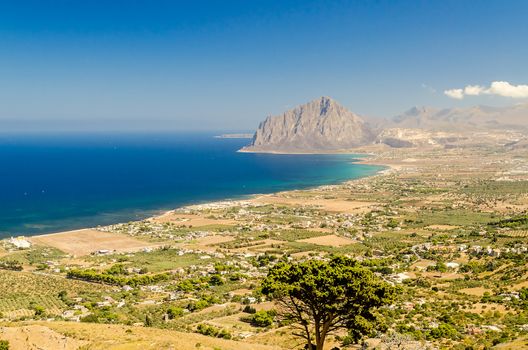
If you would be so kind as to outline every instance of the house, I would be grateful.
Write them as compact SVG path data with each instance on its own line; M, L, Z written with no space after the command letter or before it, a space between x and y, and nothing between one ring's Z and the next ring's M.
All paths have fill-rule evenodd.
M31 247L31 243L22 237L19 237L15 238L11 237L8 242L14 246L18 249L28 249Z

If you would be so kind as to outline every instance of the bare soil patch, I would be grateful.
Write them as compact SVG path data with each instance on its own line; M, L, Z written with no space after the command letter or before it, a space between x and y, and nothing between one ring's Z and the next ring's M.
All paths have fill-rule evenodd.
M304 206L308 206L328 211L355 213L364 213L369 211L372 206L377 204L374 202L350 201L339 199L320 199L298 198L291 198L275 195L264 195L254 198L252 201L256 203L293 205Z
M465 294L476 296L483 296L485 292L492 292L490 291L492 290L481 287L473 287L475 288L470 288L460 289L459 291Z
M104 232L93 229L82 229L80 230L70 231L59 233L36 236L29 238L32 243L37 244L51 246L73 255L78 256L86 255L99 250L106 250L120 252L131 252L140 250L147 247L156 247L160 244L154 244L142 241L128 236L124 234L116 233Z
M226 350L280 350L285 349L280 346L271 346L259 344L251 344L238 341L221 339L194 333L188 333L171 330L166 330L148 327L135 327L119 325L84 323L66 322L53 322L45 325L58 332L63 333L75 338L84 339L88 342L87 348L94 350L157 350L161 349L174 350L194 350L198 349L205 350L221 349ZM63 349L58 347L52 349Z
M68 337L46 327L38 325L27 325L29 326L15 327L0 327L0 339L9 341L10 348L13 349L38 350L53 350L58 349L71 350L75 350L82 346L87 344L89 342Z
M327 236L322 236L299 240L296 242L312 243L310 244L322 245L326 246L337 247L349 245L355 243L355 241L351 239L334 235L325 235Z
M221 219L217 219L205 217L201 215L187 214L180 214L170 211L163 214L149 219L151 222L166 223L170 222L171 223L183 225L196 227L212 225L232 225L237 222L233 220Z

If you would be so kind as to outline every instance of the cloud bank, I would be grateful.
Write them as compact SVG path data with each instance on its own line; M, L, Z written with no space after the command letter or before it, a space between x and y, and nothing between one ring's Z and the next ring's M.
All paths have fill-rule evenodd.
M476 85L468 85L464 88L445 90L444 93L446 96L456 99L462 99L466 96L493 95L514 98L528 98L528 85L513 85L508 82L504 81L493 81L489 87L487 87Z

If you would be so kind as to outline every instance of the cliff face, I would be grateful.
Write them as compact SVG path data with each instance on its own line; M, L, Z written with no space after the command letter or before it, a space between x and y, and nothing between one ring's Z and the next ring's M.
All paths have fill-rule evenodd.
M263 122L259 126L250 145L243 148L242 151L255 152L310 152L339 150L351 148L370 143L374 140L375 134L363 119L328 97L323 97L297 107L278 116L270 116Z

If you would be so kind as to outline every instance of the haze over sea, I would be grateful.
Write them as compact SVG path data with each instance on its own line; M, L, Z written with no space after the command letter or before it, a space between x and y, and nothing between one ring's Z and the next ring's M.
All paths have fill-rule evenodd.
M208 133L185 134L181 133L151 134L112 134L0 135L0 237L15 235L30 235L68 230L142 219L160 212L185 205L217 200L240 198L247 195L338 183L346 180L375 174L382 167L353 163L360 155L288 155L237 153L236 151L248 143L248 139L219 139Z

